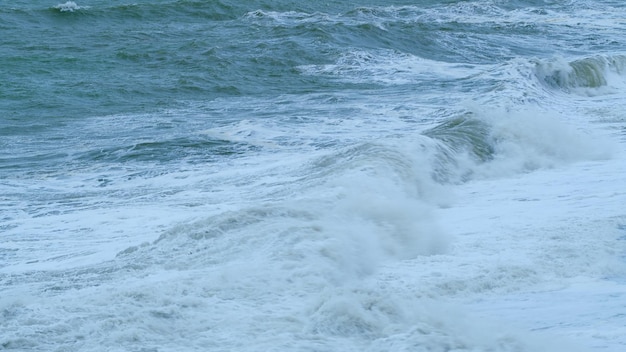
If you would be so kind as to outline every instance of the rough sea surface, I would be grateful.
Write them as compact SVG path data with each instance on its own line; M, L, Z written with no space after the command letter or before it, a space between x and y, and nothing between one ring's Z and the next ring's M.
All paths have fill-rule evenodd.
M86 0L72 1L0 0L0 351L211 351L620 352L626 350L626 2L611 0L398 0L382 1Z

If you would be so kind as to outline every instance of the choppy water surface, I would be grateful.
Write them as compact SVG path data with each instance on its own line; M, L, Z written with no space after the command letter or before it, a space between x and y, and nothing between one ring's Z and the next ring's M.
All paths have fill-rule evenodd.
M359 2L229 1L50 1L0 2L0 332L0 349L47 351L192 351L196 350L409 351L560 351L623 350L623 275L626 129L626 6L617 1L363 1Z

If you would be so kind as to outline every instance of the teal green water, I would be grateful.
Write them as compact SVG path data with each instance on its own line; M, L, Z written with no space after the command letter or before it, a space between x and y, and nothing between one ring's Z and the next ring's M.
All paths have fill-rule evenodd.
M418 125L453 119L436 130L445 143L466 141L450 146L451 150L473 149L479 160L491 159L490 131L481 124L456 126L454 120L468 113L464 101L497 106L533 103L550 104L553 92L571 93L582 88L600 90L612 85L611 75L621 75L625 66L622 5L612 1L575 3L544 1L363 1L355 4L342 1L106 1L52 2L42 0L3 2L0 6L0 166L0 178L29 177L91 171L107 174L121 162L133 175L176 170L179 164L196 164L256 153L274 152L267 142L250 142L258 132L244 129L232 136L198 135L201 130L261 122L269 129L283 129L270 142L283 147L321 149L350 144L362 138L361 131L322 132L327 126L347 120L373 121L380 114ZM394 133L395 123L378 123L372 131Z
M604 36L602 32L588 34L581 43L569 41L576 28L563 28L551 22L478 22L464 23L442 10L472 4L465 1L395 1L389 2L365 1L355 4L339 1L319 2L271 1L83 1L75 5L43 1L3 2L0 8L0 68L2 122L20 125L26 119L45 124L48 118L97 116L126 112L138 113L168 107L184 101L205 101L225 96L255 96L320 92L380 90L381 86L372 82L356 83L338 82L337 77L303 75L299 67L335 63L347 50L391 50L436 61L462 63L498 63L520 56L548 57L558 52L576 52L601 51L625 44L622 36ZM535 12L562 10L564 5L549 4L539 1L495 2L490 7L477 8L474 14L519 11L541 5ZM440 90L456 89L455 85L441 82ZM422 90L424 82L417 82L407 89ZM548 45L546 36L553 37Z
M624 287L607 285L613 277L622 277L622 241L609 237L624 226L623 189L626 95L626 4L620 0L393 0L387 1L201 0L0 0L0 351L453 351L536 352L548 339L556 352L573 352L558 339L568 337L601 351L624 351L623 316L615 313ZM454 306L487 305L495 301L513 308L468 315ZM595 312L592 291L597 288L613 303ZM528 319L528 331L518 334L501 333ZM588 306L572 318L569 307ZM492 325L507 326L495 334ZM536 342L535 333L549 334Z
M270 120L277 125L307 130L317 122L369 116L368 102L395 105L392 111L405 112L403 118L417 122L432 122L465 114L459 102L492 99L495 105L535 102L548 103L551 98L541 87L569 93L577 89L600 89L611 84L609 75L624 72L626 40L621 29L623 5L612 1L571 3L548 1L363 1L355 4L342 1L85 1L60 3L39 0L3 2L0 6L0 145L0 170L35 172L90 168L90 163L147 162L169 163L180 159L194 163L257 151L261 147L193 135L196 131L246 121ZM282 139L276 143L289 145L302 144L318 147L341 144L352 137L346 132L339 138L318 135L314 140ZM412 104L428 107L428 111L416 118ZM490 149L479 142L479 160ZM593 19L605 13L614 13L615 18L604 16L601 22Z

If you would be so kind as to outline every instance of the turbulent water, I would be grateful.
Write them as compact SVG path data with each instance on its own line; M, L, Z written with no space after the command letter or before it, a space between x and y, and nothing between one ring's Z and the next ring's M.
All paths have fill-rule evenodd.
M626 338L626 3L612 0L471 0L375 1L93 0L67 1L0 1L0 350L37 351L624 351Z

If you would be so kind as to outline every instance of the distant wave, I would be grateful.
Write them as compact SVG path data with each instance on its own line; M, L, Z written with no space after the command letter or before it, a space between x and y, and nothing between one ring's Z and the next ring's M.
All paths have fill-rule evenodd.
M109 4L96 7L87 6L79 4L73 1L67 1L56 5L47 9L60 13L67 13L82 12L89 9L92 16L100 17L104 17L108 19L122 19L135 18L147 19L168 18L172 16L188 16L192 18L200 18L212 20L223 20L234 19L241 15L244 11L238 9L226 2L218 1L205 2L201 1L181 1L183 0L166 3L141 3Z
M84 6L79 6L76 2L72 1L67 1L67 2L60 4L55 5L53 8L61 12L73 12L79 10L89 8Z

